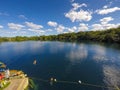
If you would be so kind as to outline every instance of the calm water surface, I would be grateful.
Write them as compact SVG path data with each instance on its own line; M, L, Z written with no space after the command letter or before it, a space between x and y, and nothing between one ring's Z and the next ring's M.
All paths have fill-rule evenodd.
M25 42L8 42L0 43L0 61L1 61L7 64L7 66L11 69L15 69L22 70L27 73L28 77L34 77L38 79L41 78L49 80L52 76L58 80L76 81L81 80L82 82L94 84L110 86L116 86L114 85L120 86L120 48L115 45L105 45L89 43L75 43L55 42L49 42L31 41L27 41ZM107 90L107 89L86 86L71 84L60 84L62 83L53 84L52 86L48 83L42 82L38 80L35 80L38 87L36 90ZM34 65L33 66L33 62L36 58L38 64ZM110 89L108 90L113 90L114 89Z

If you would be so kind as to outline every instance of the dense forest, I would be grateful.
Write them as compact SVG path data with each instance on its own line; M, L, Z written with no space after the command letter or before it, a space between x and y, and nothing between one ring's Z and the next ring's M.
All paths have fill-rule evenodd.
M75 33L69 33L56 35L42 36L35 36L29 37L23 36L25 37L20 36L12 37L0 37L0 42L5 41L21 41L34 40L49 41L79 41L77 42L84 40L96 41L101 42L107 42L114 43L112 42L116 43L120 43L120 27L116 28L112 28L107 30L104 30L100 31L102 30L97 31L99 30L95 31L87 31Z

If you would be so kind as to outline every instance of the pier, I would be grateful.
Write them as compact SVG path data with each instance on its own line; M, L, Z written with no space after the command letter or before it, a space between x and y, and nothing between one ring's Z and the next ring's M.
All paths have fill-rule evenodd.
M28 85L28 78L27 77L25 78L15 79L11 79L10 81L10 85L6 88L3 90L24 90Z

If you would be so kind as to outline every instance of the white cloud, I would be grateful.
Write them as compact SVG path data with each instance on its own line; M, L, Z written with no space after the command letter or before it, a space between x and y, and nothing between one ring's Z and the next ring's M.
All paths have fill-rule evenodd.
M79 8L85 6L83 7L87 7L87 5L85 3L81 4L77 3L74 3L72 4L73 8L72 10L77 10Z
M106 18L100 19L101 24L106 24L111 21L114 20L112 17L104 17Z
M24 27L26 27L20 24L10 23L9 24L8 22L8 27L13 30L20 30Z
M105 9L109 7L106 5L102 7Z
M84 31L88 30L88 24L80 23L79 28L78 26L78 31Z
M71 28L65 28L70 32L74 32L78 29L76 28L78 27L74 26Z
M27 19L28 18L23 15L19 15L18 17L23 19Z
M120 24L120 23L116 24L111 24L105 23L107 24L93 24L92 27L93 30L104 30L112 28L117 28Z
M65 28L69 31L68 32L73 32L75 31L71 28L67 28L69 27ZM66 31L63 33L67 33Z
M19 32L22 34L26 34L28 32L24 31Z
M112 1L110 2L106 5L103 6L104 10L105 9L111 6L113 2Z
M104 27L104 29L117 28L120 24L106 24L102 26Z
M72 29L77 30L77 27L75 26L73 26Z
M69 18L72 22L79 21L90 21L92 18L91 13L92 15L92 12L86 11L85 11L81 9L81 10L77 12L77 11L72 10L65 14L65 17Z
M72 22L79 21L90 21L92 18L92 12L87 10L83 10L83 9L78 10L79 8L85 6L83 7L87 7L88 6L84 3L82 4L74 3L72 4L73 8L67 13L65 13L65 17L69 18Z
M26 29L28 30L35 33L42 34L46 32L44 30L40 30L44 27L41 25L35 24L32 22L25 22L26 26L30 28Z
M65 32L67 31L63 32L65 34L70 32Z
M29 28L37 30L43 28L43 26L41 25L35 24L32 22L25 22L26 26L30 27Z
M92 27L93 30L103 30L103 26L100 24L93 24Z
M52 29L47 29L46 31L50 32L54 31Z
M106 14L112 13L116 11L119 11L120 9L119 7L115 7L111 8L107 8L96 10L96 13L99 14L103 15Z
M0 27L0 29L3 29L4 28L1 24Z
M45 33L45 31L44 30L40 30L28 29L28 30L36 33L41 34Z
M120 23L114 24L108 23L113 20L115 19L111 17L105 17L101 19L100 18L100 23L98 24L93 24L92 27L93 30L104 30L112 28L117 28L120 24Z
M56 29L58 33L64 33L62 32L66 29L65 28L63 25L60 25L56 28L54 29Z
M58 25L57 22L49 21L47 24L50 26L55 27Z

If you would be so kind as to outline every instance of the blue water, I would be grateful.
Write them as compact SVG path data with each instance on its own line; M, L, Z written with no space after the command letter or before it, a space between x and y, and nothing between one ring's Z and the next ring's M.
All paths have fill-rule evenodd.
M97 43L83 42L79 43L61 42L51 42L31 41L28 41L24 42L6 42L0 43L0 61L4 62L10 69L14 69L23 70L30 77L34 77L38 79L40 78L49 80L52 76L58 80L74 81L77 82L80 80L85 83L89 83L93 84L109 86L119 86L120 88L120 46L116 44L103 44ZM38 90L108 90L106 89L93 87L81 85L71 84L56 83L51 86L50 83L40 82L42 81L36 80L35 81L38 86ZM33 62L36 58L38 64L34 65L33 66ZM114 90L112 89L107 89L110 90Z

